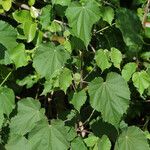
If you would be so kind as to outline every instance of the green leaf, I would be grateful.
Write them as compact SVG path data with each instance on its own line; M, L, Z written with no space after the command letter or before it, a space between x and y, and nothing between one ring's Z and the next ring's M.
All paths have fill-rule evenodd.
M36 0L28 0L28 4L31 6L33 6L34 5Z
M17 83L19 86L24 86L25 84L27 89L32 87L34 84L38 82L38 77L35 75L29 75L27 76L21 80L19 80L18 78Z
M23 25L23 30L25 35L27 39L27 41L28 43L32 41L34 39L37 29L37 23L27 22L26 21Z
M5 113L9 118L9 115L15 107L15 96L13 90L5 87L0 87L0 107L1 113L2 111L4 115Z
M43 121L38 123L36 127L29 133L29 141L32 147L32 150L67 150L69 148L69 144L66 138L66 130L63 123L60 121L53 121L53 119L50 125L49 125L47 121Z
M119 50L115 48L111 48L110 57L111 55L111 60L113 63L115 67L120 69L120 65L122 61L122 54Z
M56 47L53 45L49 43L45 44L42 44L38 47L33 59L33 66L39 74L43 77L49 77L49 78L55 73L58 71L60 71L66 62L69 57L70 57L68 52L64 50L65 49L61 46L58 46Z
M88 136L90 137L84 139L84 141L88 147L92 147L97 144L97 142L99 138L93 135Z
M111 65L109 57L109 52L110 51L101 49L97 51L95 57L96 62L98 66L99 67L100 67L103 72L106 68L107 69L111 67Z
M36 7L31 6L30 9L30 13L31 17L36 18L40 15L40 13L39 9L34 8Z
M68 88L72 83L73 78L72 77L71 70L67 69L69 68L64 68L62 72L60 74L59 81L59 85L60 89L62 89L66 94L66 91Z
M23 136L14 134L15 135L10 136L8 142L5 146L6 149L9 150L31 150L31 147L27 139L24 137Z
M111 25L112 22L114 18L114 11L111 7L107 6L108 7L102 7L101 10L101 15L103 19L103 20L107 22Z
M0 128L1 130L4 120L4 116L2 110L0 110Z
M3 8L5 11L9 11L12 5L12 0L2 0L1 4Z
M103 150L110 150L111 148L111 143L109 139L106 135L103 135L101 139L99 140L98 145L98 149Z
M66 12L66 16L69 22L69 26L73 29L71 30L73 34L74 35L79 38L83 41L86 47L87 47L91 39L91 31L93 24L95 24L100 18L100 11L98 5L94 0L90 0L85 3L85 5L80 5L80 4L76 2L72 2L70 6L67 8Z
M17 69L18 68L24 66L26 66L28 64L28 60L27 55L25 51L25 48L24 44L18 44L17 47L14 48L13 51L10 52L10 57L14 63Z
M71 0L52 0L52 3L53 5L56 4L64 6L68 6L71 2Z
M145 52L141 54L141 57L142 59L150 61L150 52Z
M60 25L61 24L56 23L58 22L53 21L48 29L52 32L60 32L62 29Z
M0 45L0 64L4 64L7 65L12 63L11 59L10 58L6 48L1 44Z
M140 50L141 50L143 44L142 39L142 38L139 34L142 29L141 23L137 15L133 12L127 9L123 8L122 9L118 9L116 15L117 16L116 23L116 27L120 29L122 33L123 37L124 40L126 44L129 48L130 51L132 52L136 52Z
M115 146L115 150L150 150L147 140L143 132L137 127L131 126L133 127L128 127L127 129L122 132L122 134L121 134L116 142Z
M10 130L11 134L15 134L24 135L29 132L34 128L38 121L43 120L41 119L45 118L44 111L44 109L41 109L40 102L31 98L25 98L27 99L23 99L18 102L18 112L16 116L11 119L10 128Z
M128 86L126 82L119 74L111 72L111 73L108 74L105 83L101 77L100 78L96 78L89 84L89 88L90 102L92 107L98 111L102 113L102 117L104 120L105 121L110 123L114 125L118 124L123 114L127 112L126 111L129 105L130 96L130 92Z
M19 23L32 22L32 18L29 11L27 10L16 10L16 11L12 13L14 19Z
M80 111L80 109L85 102L87 98L85 90L83 89L82 91L76 92L75 92L71 101L70 102L72 105L73 103L74 108L79 111Z
M123 68L121 74L122 72L122 77L127 81L129 81L133 74L134 73L135 73L137 66L137 64L133 62L129 63L127 63Z
M71 143L71 150L77 150L78 149L83 150L87 150L87 148L84 143L83 139L80 137L78 137L74 139Z
M150 85L150 76L146 71L142 71L140 72L135 72L132 77L132 80L134 85L137 89L141 95L143 94L144 90L148 88Z
M51 22L51 9L52 9L51 5L47 5L41 9L40 22L42 26L43 29L47 29L48 25L49 26Z
M7 23L3 21L0 21L0 43L8 49L8 51L12 51L14 47L18 46L17 45L16 39L17 37L17 31L11 26ZM9 41L9 45L8 43Z

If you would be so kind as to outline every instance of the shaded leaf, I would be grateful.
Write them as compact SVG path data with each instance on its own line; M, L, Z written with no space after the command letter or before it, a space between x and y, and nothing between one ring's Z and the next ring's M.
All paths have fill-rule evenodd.
M70 102L72 105L73 103L74 108L78 110L79 112L81 107L83 104L84 104L87 98L85 90L83 89L82 91L76 92L75 92L71 101Z
M139 33L142 29L141 23L137 15L131 11L124 8L120 8L122 9L118 9L116 15L117 16L116 23L116 27L120 29L121 31L125 42L131 52L136 52L140 50L141 50L143 42L142 43L142 38Z

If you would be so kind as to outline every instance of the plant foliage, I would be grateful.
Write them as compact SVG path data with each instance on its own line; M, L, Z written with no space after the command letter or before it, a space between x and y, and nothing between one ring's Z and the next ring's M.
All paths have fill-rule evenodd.
M150 13L148 9L149 1L143 0L129 0L125 1L119 0L21 0L0 0L0 150L87 150L150 150L150 46L150 28L148 24L150 20Z

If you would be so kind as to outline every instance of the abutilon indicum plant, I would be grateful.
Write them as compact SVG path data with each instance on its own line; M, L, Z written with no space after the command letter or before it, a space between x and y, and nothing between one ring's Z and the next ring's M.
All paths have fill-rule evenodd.
M0 0L0 150L150 150L150 0L47 0Z

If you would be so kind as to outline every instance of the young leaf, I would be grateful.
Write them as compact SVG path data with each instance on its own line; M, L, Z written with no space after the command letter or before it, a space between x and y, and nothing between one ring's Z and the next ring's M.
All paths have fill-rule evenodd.
M86 47L87 47L91 39L91 29L94 23L95 24L100 18L100 12L98 4L93 0L92 0L85 2L85 5L80 5L80 4L76 2L72 2L70 6L67 8L66 13L66 17L68 18L69 24L69 26L73 29L71 30L73 34L74 35L79 38L83 41Z
M31 6L34 5L36 0L28 0L28 4Z
M128 63L123 67L122 72L122 77L127 81L129 81L135 71L136 71L137 65L136 63L132 62L133 63Z
M33 66L36 70L42 77L46 77L46 76L50 78L52 75L58 71L60 71L63 66L64 68L64 65L69 58L70 56L68 52L61 46L59 46L55 47L55 46L49 43L45 44L42 44L38 47L33 59Z
M111 25L112 22L114 18L114 11L111 7L107 6L108 7L102 7L101 12L101 13L103 20L107 22Z
M125 129L119 137L117 141L116 142L115 146L115 150L150 150L150 148L148 144L147 140L143 132L137 127L131 126L132 127L128 127L126 130Z
M67 134L64 125L61 121L51 121L53 122L49 125L47 121L40 121L36 126L29 134L29 143L31 144L32 150L67 150L69 147L69 142L67 140L65 135Z
M28 60L27 55L25 51L25 47L24 44L18 44L17 47L14 48L13 51L10 52L10 57L16 66L16 68L23 67L21 66L26 66L28 64Z
M109 54L108 56L109 52L110 51L101 49L97 51L95 57L96 62L98 66L99 67L100 67L103 72L106 68L107 69L111 67L110 59L109 58Z
M60 72L59 83L60 89L61 89L66 93L67 88L72 84L73 76L72 78L71 70L67 69L69 68L64 68L62 72L61 74Z
M2 2L2 6L5 11L9 11L12 5L12 0L2 0L1 4Z
M111 48L110 57L111 55L111 60L113 63L115 67L120 69L120 64L122 60L122 54L119 50L115 48Z
M81 106L84 104L87 98L85 90L82 90L82 91L74 93L72 100L69 102L75 106L73 107L79 111L80 111Z
M32 18L29 11L27 10L16 10L16 11L12 13L14 19L19 23L32 22Z
M44 111L45 110L41 109L40 102L31 98L25 98L27 99L22 99L22 100L18 102L18 112L16 116L11 119L10 128L10 132L11 134L15 134L24 135L29 132L34 128L38 121L43 120L41 119L45 118Z
M35 23L29 22L25 22L23 25L23 30L25 35L27 39L27 41L28 43L32 41L34 39L37 29L37 24Z
M150 76L146 71L142 71L140 72L135 72L132 77L132 80L134 85L137 89L141 95L143 94L144 90L148 88L150 85Z
M129 105L130 96L130 92L128 86L126 82L119 74L111 72L111 73L108 74L105 83L101 77L99 78L95 78L89 85L88 92L89 90L90 100L91 106L98 111L102 113L102 118L103 116L104 121L108 122L114 125L118 124L123 114L126 113L127 109Z

